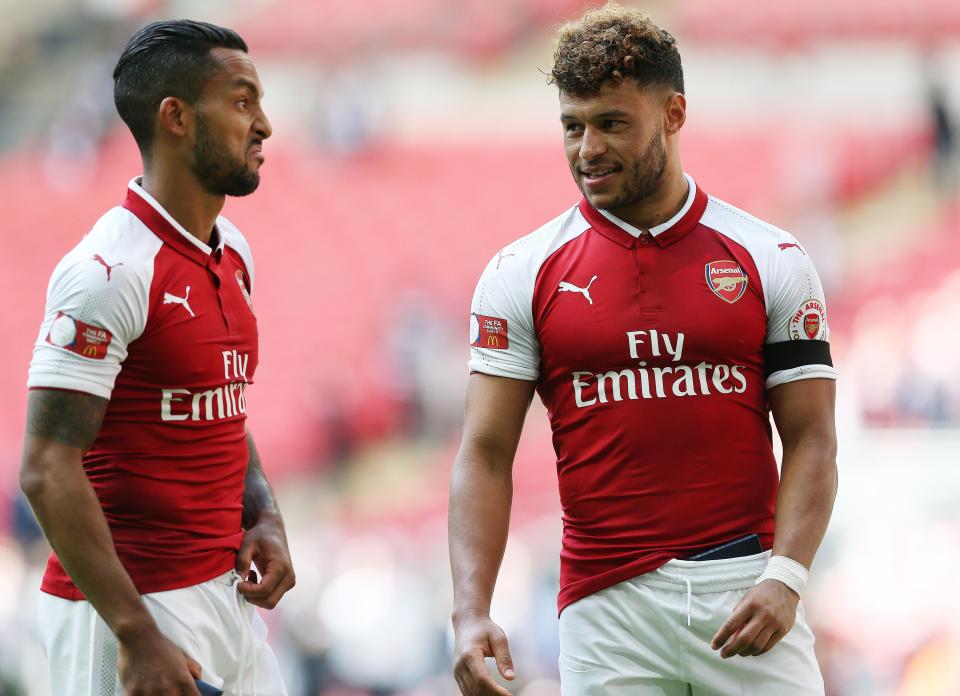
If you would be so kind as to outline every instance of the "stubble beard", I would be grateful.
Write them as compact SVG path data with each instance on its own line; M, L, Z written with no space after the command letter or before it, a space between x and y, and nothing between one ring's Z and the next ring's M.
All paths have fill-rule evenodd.
M611 211L620 208L631 206L654 197L660 190L667 163L667 153L662 141L662 131L658 129L651 138L643 152L632 169L632 175L625 179L622 191L607 208Z
M211 194L240 197L254 193L260 182L259 172L251 169L244 157L238 158L220 141L214 138L213 134L202 115L197 113L197 135L194 147L194 173L203 187Z

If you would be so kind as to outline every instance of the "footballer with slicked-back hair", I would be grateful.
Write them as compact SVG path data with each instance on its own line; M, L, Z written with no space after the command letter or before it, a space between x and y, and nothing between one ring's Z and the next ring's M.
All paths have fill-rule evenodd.
M229 29L188 19L147 24L131 38L114 69L116 107L140 149L144 172L130 181L122 204L108 211L54 269L48 289L45 313L29 369L29 398L20 483L53 549L41 586L41 638L50 663L51 692L71 696L152 696L213 694L286 696L286 690L256 607L273 608L295 582L283 521L246 422L247 390L257 369L259 336L253 308L254 266L250 246L235 225L220 214L227 196L245 196L259 187L264 142L273 132L262 106L263 88L244 39Z
M114 100L117 111L132 133L142 152L148 152L153 139L157 111L163 98L170 96L178 97L193 105L201 98L206 81L219 69L219 63L209 52L214 48L232 49L248 53L248 47L244 40L232 30L207 23L189 20L152 22L132 36L120 57L113 72L114 86Z
M679 143L688 104L677 40L642 13L611 2L559 28L548 82L557 87L566 163L584 197L556 218L499 251L483 272L470 309L470 371L462 442L453 467L449 511L450 556L453 580L454 674L463 696L509 696L483 663L492 657L503 679L517 677L506 635L489 613L509 528L513 460L530 401L538 393L551 419L563 520L558 604L561 696L684 696L740 694L822 696L825 690L799 600L830 517L836 492L835 388L823 287L808 255L792 235L709 195L682 168ZM784 446L780 480L771 440L771 413Z

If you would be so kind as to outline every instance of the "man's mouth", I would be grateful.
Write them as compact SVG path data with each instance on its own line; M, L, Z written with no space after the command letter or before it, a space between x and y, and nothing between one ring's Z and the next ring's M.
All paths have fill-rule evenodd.
M592 187L596 187L607 183L622 168L618 165L594 165L587 167L580 167L579 171L586 185Z

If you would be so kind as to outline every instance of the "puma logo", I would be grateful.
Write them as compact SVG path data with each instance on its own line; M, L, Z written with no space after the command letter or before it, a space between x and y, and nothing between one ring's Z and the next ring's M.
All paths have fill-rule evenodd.
M504 254L502 249L498 254L497 261L497 265L496 267L498 271L503 258L517 255L512 253L508 254Z
M112 265L107 264L100 254L96 254L91 257L91 259L101 264L106 269L107 279L109 283L111 277L111 273L112 269L124 264L122 262Z
M195 313L190 306L188 300L191 288L188 284L186 287L185 296L181 298L174 295L168 292L164 292L163 304L178 304L183 306L189 313L191 317L195 317Z
M592 306L593 302L589 290L593 283L597 279L598 275L594 275L586 287L582 288L565 281L559 282L558 292L576 292L582 294Z
M798 250L805 255L805 253L801 247L796 243L779 243L778 248L782 251L792 247L796 248Z

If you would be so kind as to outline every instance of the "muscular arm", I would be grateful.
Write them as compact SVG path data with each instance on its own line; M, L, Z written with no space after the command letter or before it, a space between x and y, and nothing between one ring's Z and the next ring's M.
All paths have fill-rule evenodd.
M239 584L239 590L250 603L272 610L286 592L296 584L283 521L272 489L263 471L258 451L249 430L246 434L249 454L243 498L242 526L246 530L241 547L237 555L236 570L245 580ZM263 576L258 579L251 569L254 562Z
M30 391L20 479L21 487L58 559L73 581L117 637L119 645L118 670L125 694L140 696L150 693L198 694L193 679L200 677L201 667L163 636L116 553L110 531L98 499L83 469L82 458L97 436L108 404L106 399L78 392L37 389Z
M82 457L97 435L108 403L106 399L77 392L39 389L30 391L20 479L20 485L57 557L73 581L121 641L127 637L158 630L115 551L111 534L99 502L82 466Z
M786 556L809 568L822 540L831 515L837 487L836 454L836 436L834 420L835 381L817 378L793 381L774 387L769 394L773 414L784 448L775 520L774 555ZM767 579L749 590L711 642L712 647L719 650L722 657L762 655L774 647L795 623L799 596L779 580Z
M512 668L505 638L501 630L490 622L489 611L494 587L506 544L512 498L512 465L525 417L534 392L534 384L530 382L473 373L468 384L462 442L453 466L449 504L449 548L454 590L453 622L457 638L455 675L464 694L506 694L492 681L483 664L483 656L495 656L503 676L512 677Z
M265 515L280 516L274 493L263 471L259 454L252 436L248 430L246 436L249 453L248 466L245 478L243 501L242 525L244 529L250 529Z
M787 383L773 388L769 394L773 416L783 444L781 479L776 509L774 554L789 557L809 568L824 536L832 511L837 489L836 451L837 447L834 415L835 395L835 381L827 379L807 379Z

